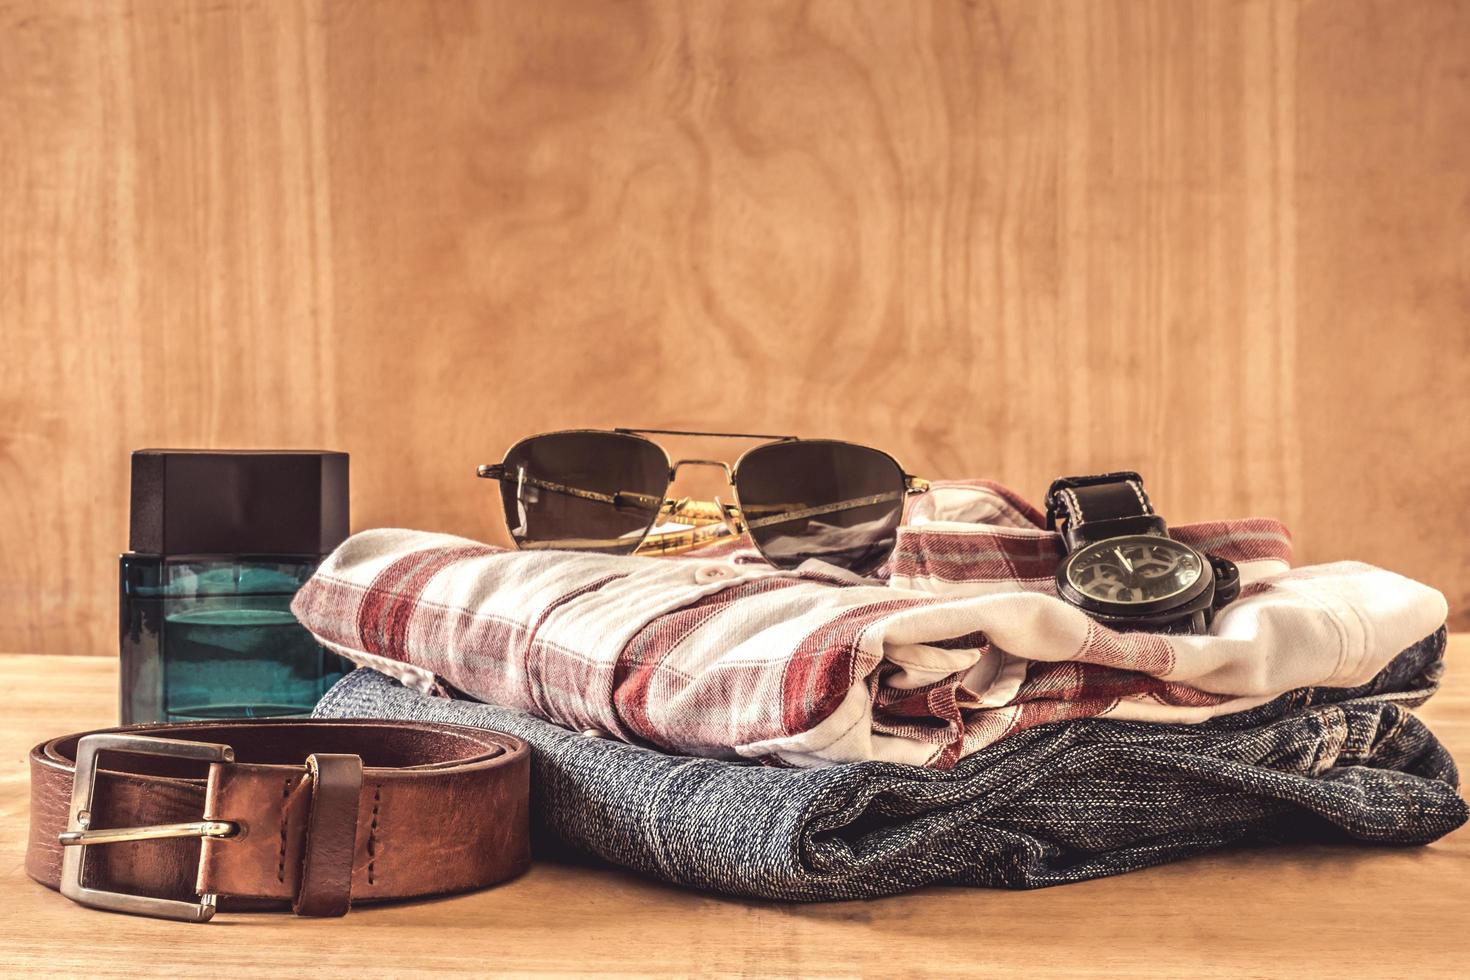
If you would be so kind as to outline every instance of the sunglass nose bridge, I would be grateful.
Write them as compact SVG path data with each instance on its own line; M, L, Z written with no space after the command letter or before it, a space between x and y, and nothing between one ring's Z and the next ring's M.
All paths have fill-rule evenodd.
M718 460L700 459L682 459L673 463L670 472L670 479L677 475L679 469L685 466L696 466L717 467L724 471L727 481L733 482L733 473L730 465L726 462Z

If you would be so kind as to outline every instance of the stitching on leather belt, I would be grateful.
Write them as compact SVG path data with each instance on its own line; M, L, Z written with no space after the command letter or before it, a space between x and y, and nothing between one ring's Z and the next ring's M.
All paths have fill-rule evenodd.
M368 854L369 858L368 871L368 882L371 886L374 882L376 851L376 840L379 823L379 816L381 796L381 783L374 786L374 804L372 813L368 843Z
M279 839L280 843L277 874L277 880L281 882L285 881L285 867L288 839L287 810L284 803L290 797L291 779L283 780L281 816L279 823Z
M404 722L267 719L139 726L66 736L41 743L31 751L31 827L25 867L29 876L85 905L204 922L214 911L215 895L224 909L288 909L294 904L299 914L338 915L363 902L424 897L482 888L517 875L529 865L529 749L513 735L455 726ZM78 755L96 759L96 778L87 792L73 793ZM69 865L76 880L63 879L64 852L81 852Z

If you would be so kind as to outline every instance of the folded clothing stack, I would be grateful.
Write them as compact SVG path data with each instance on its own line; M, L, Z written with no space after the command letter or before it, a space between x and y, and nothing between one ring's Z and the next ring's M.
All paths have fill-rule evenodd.
M428 692L440 681L479 700L519 709L576 730L595 729L620 740L691 755L764 759L800 766L876 760L942 767L1035 725L1088 717L1189 724L1255 707L1291 690L1313 686L1351 687L1369 682L1392 658L1444 624L1447 606L1437 590L1359 562L1289 569L1289 535L1276 521L1252 520L1175 527L1174 536L1239 564L1243 590L1202 637L1108 630L1055 596L1053 576L1063 548L1038 515L998 487L943 485L920 499L888 565L886 584L846 576L829 566L782 572L732 552L674 560L544 551L516 553L445 535L396 530L364 531L339 547L295 598L295 615L329 648Z
M1436 839L1467 821L1454 764L1443 747L1408 709L1430 696L1441 673L1445 635L1442 629L1404 651L1365 686L1297 690L1244 712L1189 727L1094 719L1035 726L968 756L948 770L875 762L797 770L682 756L576 733L514 709L420 694L373 670L358 670L334 686L315 711L320 718L383 717L492 728L518 735L533 747L533 849L543 858L567 851L595 856L677 884L741 896L808 901L877 897L937 883L1032 888L1122 873L1233 844L1337 840L1420 845Z
M541 551L516 553L449 536L402 530L367 531L346 541L298 594L292 610L324 645L371 669L348 676L317 707L319 716L417 719L506 730L532 744L539 852L570 848L687 885L747 896L803 900L871 897L938 882L1031 888L1118 873L1236 842L1340 839L1425 844L1467 820L1449 754L1408 710L1436 689L1445 642L1445 599L1427 586L1358 562L1291 569L1286 528L1262 519L1174 527L1173 536L1239 564L1243 589L1203 637L1115 632L1056 597L1053 577L1063 549L1035 511L995 484L940 485L916 501L878 583L822 566L779 572L737 543L676 560Z

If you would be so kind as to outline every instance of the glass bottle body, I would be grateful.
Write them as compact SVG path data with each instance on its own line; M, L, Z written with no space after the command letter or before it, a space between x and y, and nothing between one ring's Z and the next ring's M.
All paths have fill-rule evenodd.
M121 723L305 715L351 665L320 647L289 610L292 599L320 562L322 556L164 556L127 553L120 558Z

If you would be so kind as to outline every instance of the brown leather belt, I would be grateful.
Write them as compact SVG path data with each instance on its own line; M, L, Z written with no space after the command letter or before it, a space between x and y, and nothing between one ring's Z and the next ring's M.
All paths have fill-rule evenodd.
M352 902L411 898L477 889L513 877L529 865L529 750L511 735L469 728L406 722L298 720L294 719L147 725L65 736L38 745L31 752L31 822L26 868L32 878L87 906L192 921L208 921L218 904L228 910L291 908L300 915L343 916Z

